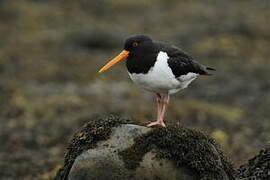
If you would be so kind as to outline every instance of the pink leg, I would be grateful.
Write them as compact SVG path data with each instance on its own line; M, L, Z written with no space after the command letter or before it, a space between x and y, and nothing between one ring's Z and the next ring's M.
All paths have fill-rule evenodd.
M155 125L160 125L164 127L166 127L166 126L164 122L165 121L163 121L167 106L169 102L169 95L167 94L162 96L159 94L157 94L157 121L153 122L146 126L148 127L157 126Z
M162 124L164 124L164 128L165 126L164 119L166 110L168 106L170 98L169 94L165 94L167 95L164 95L163 102L162 110L160 116L161 125Z
M162 96L158 93L156 94L156 98L157 112L157 120L158 120L161 114L162 108Z

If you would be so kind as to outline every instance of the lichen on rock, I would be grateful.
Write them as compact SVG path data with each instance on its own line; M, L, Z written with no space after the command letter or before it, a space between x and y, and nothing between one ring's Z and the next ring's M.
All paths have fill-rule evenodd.
M223 154L222 152L216 144L213 139L202 133L194 130L188 129L178 125L170 126L166 128L159 127L155 128L151 131L144 135L136 138L135 142L133 146L119 153L122 156L127 168L131 169L135 169L140 163L145 153L149 152L154 150L157 155L156 157L160 159L168 159L174 162L175 166L180 167L186 167L191 170L202 179L224 179L226 175L228 178L227 179L234 179L235 172L231 164Z
M248 179L256 179L261 180L265 179L270 179L270 147L269 145L264 148L254 157L249 160L248 161L247 163L241 166L240 167L238 170L238 174L239 178Z

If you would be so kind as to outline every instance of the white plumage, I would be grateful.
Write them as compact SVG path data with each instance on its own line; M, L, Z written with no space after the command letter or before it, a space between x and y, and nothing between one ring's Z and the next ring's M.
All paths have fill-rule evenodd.
M168 64L168 61L169 57L166 52L160 51L157 57L157 60L154 65L149 71L148 73L144 74L143 73L137 74L135 73L129 74L130 77L134 83L147 90L150 91L157 93L167 93L172 94L177 92L182 89L186 88L192 81L198 77L198 74L194 73L189 73L185 75L181 75L180 77L176 78Z

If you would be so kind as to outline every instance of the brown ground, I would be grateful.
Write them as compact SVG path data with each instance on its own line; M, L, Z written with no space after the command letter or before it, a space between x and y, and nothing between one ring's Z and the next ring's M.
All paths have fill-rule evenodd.
M63 162L65 148L69 139L79 126L91 118L112 112L145 124L155 119L151 94L140 90L130 82L123 64L103 74L97 74L97 70L108 60L122 49L121 43L126 36L135 33L149 34L156 39L171 41L193 55L201 63L213 66L217 71L214 76L200 78L187 89L173 96L166 119L170 123L181 123L189 127L203 130L216 139L224 150L237 166L256 154L268 141L270 128L269 122L270 86L269 81L270 33L270 2L266 0L243 1L239 0L199 1L150 0L146 1L102 0L98 1L72 0L13 0L0 0L0 124L0 179L51 179Z

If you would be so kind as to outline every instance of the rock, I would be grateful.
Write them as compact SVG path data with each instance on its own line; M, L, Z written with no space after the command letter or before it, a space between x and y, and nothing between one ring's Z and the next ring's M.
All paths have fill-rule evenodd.
M154 179L167 180L175 180L210 179L227 180L234 179L234 170L212 139L200 132L185 128L178 125L165 128L161 127L152 128L131 124L127 124L127 120L122 120L118 117L110 116L109 118L93 120L86 124L82 129L76 133L69 147L66 155L64 168L60 169L55 179L84 180L90 179L93 180L120 180L145 179L150 180Z
M247 179L259 179L257 180L264 179L270 179L270 147L268 143L268 146L262 149L259 153L259 154L247 161L249 162L241 166L240 167L238 170L238 177L239 177L246 180Z
M134 143L134 139L139 136L151 131L151 129L142 126L127 124L113 128L113 131L109 139L105 141L101 141L94 149L90 149L86 151L77 157L70 171L69 176L69 180L85 180L89 179L93 180L108 179L116 179L114 180L123 179L153 179L158 176L161 179L191 179L189 180L195 179L196 176L182 168L176 168L173 163L165 159L159 159L155 158L156 154L155 152L147 152L143 157L140 163L136 169L131 169L126 167L125 163L122 156L119 153L131 147Z

